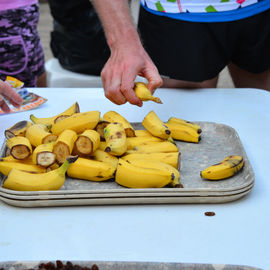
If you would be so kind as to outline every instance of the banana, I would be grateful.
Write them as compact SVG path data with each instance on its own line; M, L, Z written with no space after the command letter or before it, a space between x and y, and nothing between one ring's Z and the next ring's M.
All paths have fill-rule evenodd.
M120 158L130 161L137 159L143 159L159 161L170 165L177 169L180 169L180 162L181 164L180 155L181 157L180 152L176 152L164 153L157 152L155 153L136 153L128 154Z
M6 143L7 146L10 150L10 155L11 155L16 159L22 160L28 158L32 153L32 147L30 141L25 137L20 136L16 136L7 140Z
M56 161L61 164L65 161L68 156L71 155L74 145L75 142L77 138L77 134L76 132L72 130L66 129L59 135L57 140L54 145L53 149L53 153L54 153L56 157Z
M144 168L157 169L162 169L166 171L168 171L173 175L173 179L169 184L170 186L175 187L183 187L183 186L180 182L180 173L177 169L170 165L166 163L154 160L144 159L146 158L139 158L141 159L136 159L128 160L128 161L130 164Z
M49 132L49 128L47 125L43 124L34 124L27 128L25 135L26 138L30 141L31 145L37 147L38 145L47 143L58 140L57 139L57 136Z
M201 177L205 179L212 180L218 180L228 178L234 175L240 171L243 168L244 164L244 160L242 156L237 155L227 156L224 160L207 168L200 172Z
M93 130L86 130L81 134L80 134L75 142L73 151L80 156L88 156L92 154L98 147L100 143L100 135L97 131Z
M124 154L126 152L127 148L127 140L125 131L123 125L120 123L114 122L116 123L111 123L105 127L104 132L106 143L106 145L105 152L109 152L111 154L115 156L120 156Z
M33 166L32 155L31 155L28 157L22 160L15 159L12 155L8 155L8 156L0 158L0 161L10 162L14 162L26 164L32 164Z
M118 164L115 177L115 182L122 186L130 188L160 188L165 186L171 183L174 179L175 175L168 170L165 171L163 167L157 168L153 168L138 166L120 158Z
M6 130L4 132L6 140L7 139L9 139L15 136L25 136L26 129L33 124L29 121L19 121L21 122L17 122L17 123Z
M100 139L103 141L105 141L104 130L105 127L111 122L108 122L110 121L100 120L96 126L95 129L100 135Z
M153 135L146 130L135 130L135 136L138 137L152 137Z
M55 163L56 161L56 156L53 152L53 148L55 144L55 142L50 142L52 143L43 144L39 145L34 149L32 157L32 161L33 163L44 167L48 167Z
M171 137L176 140L181 140L181 141L197 143L201 140L201 138L200 134L191 127L189 126L173 122L171 123L168 122L167 125L168 127L171 131Z
M112 165L116 170L118 163L118 158L104 151L98 149L91 155L91 159L92 158L95 160L103 162L106 162Z
M169 119L167 123L177 123L182 124L188 126L192 128L200 134L202 132L201 127L197 124L183 119L174 117L173 117L169 118Z
M4 161L0 161L0 171L2 174L7 176L10 171L14 168L19 169L17 170L22 170L30 172L38 172L40 173L45 172L46 169L43 167L36 165L32 164L28 164L20 162L14 162Z
M149 89L148 89L146 84L142 82L135 82L135 86L134 88L135 94L137 97L143 101L148 101L150 100L160 104L162 104L162 102L159 97L154 97Z
M105 150L107 146L107 145L105 141L101 141L98 148L100 150L105 151Z
M152 134L154 136L164 139L168 139L170 136L171 132L169 128L164 124L156 114L154 111L150 111L145 117L142 122L142 124L146 130Z
M57 190L61 188L65 181L65 174L67 170L71 163L75 161L78 157L69 157L59 168L48 172L40 173L31 173L23 171L16 169L11 170L3 184L3 187L9 189L21 191L32 191L53 190Z
M89 112L77 113L76 113L52 125L51 132L57 136L66 129L69 129L75 131L78 135L88 129L94 129L98 123L100 119L100 112L98 111L87 111Z
M45 118L38 118L32 114L30 116L31 121L36 124L41 124L50 125L54 124L56 119L62 115L67 116L73 115L75 113L79 113L80 111L79 105L76 101L73 105L63 112L57 115L51 117Z
M162 142L163 140L157 137L151 136L152 137L148 136L150 137L128 137L127 140L127 150L131 150L135 148L134 147L141 145L144 145L158 142Z
M76 162L75 162L68 168L67 173L69 177L86 180L97 181L104 181L110 179L114 177L115 169L115 167L109 163L79 157Z
M129 137L135 137L135 131L131 124L129 123L127 119L126 119L121 115L118 113L114 111L107 111L103 116L103 120L107 121L111 123L117 122L122 124L126 133L126 136Z
M135 146L133 150L129 150L126 152L127 154L134 153L152 153L163 152L167 153L172 152L178 152L178 147L174 144L168 141L163 141L165 142L158 142L151 144Z

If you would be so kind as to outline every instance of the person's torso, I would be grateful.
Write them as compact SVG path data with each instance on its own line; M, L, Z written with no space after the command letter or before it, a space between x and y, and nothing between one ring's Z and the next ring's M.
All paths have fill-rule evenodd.
M4 10L20 8L21 7L29 5L36 4L38 3L38 0L0 0L0 11Z

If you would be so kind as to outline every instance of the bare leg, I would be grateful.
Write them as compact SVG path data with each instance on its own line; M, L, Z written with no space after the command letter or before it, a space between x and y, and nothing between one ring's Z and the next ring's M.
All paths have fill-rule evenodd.
M240 88L257 88L266 90L270 91L270 69L264 72L260 73L257 74L246 71L232 63L231 62L228 66L232 79L235 85L235 87Z
M47 87L46 74L46 72L45 72L39 76L37 80L37 87Z
M162 87L165 88L178 88L189 89L208 88L216 88L218 79L218 76L215 78L201 82L194 82L184 81L167 78L163 78L163 83Z

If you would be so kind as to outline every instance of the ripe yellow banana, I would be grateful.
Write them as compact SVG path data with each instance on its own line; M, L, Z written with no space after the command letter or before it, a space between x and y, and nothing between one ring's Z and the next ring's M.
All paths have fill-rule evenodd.
M126 119L121 115L118 113L114 111L107 111L103 116L103 120L107 121L111 123L117 122L122 124L125 130L127 138L128 137L134 137L135 135L135 131L131 124L129 123L127 119Z
M240 171L243 168L244 164L244 160L242 156L236 155L232 155L234 156L229 156L220 162L209 167L200 172L201 177L205 179L214 180L218 180L228 178L234 175Z
M94 129L99 121L100 119L100 112L98 111L87 111L89 112L77 113L76 113L52 125L51 132L57 136L66 129L69 129L74 131L78 134L82 133L83 132L88 129Z
M100 150L105 151L105 150L107 146L107 145L105 141L101 141L98 148Z
M106 146L105 151L115 156L120 156L124 154L126 152L127 148L127 140L125 131L123 125L120 123L114 122L116 123L111 123L105 127L104 132L106 142Z
M166 163L155 160L151 160L143 158L139 158L141 159L132 159L126 160L131 164L140 167L144 168L155 169L160 170L161 169L165 171L169 171L172 175L173 176L173 180L169 183L170 186L175 187L183 187L181 183L180 182L180 173L177 169L170 165Z
M81 134L80 134L75 142L73 151L80 156L86 156L84 157L91 155L98 147L100 143L100 135L97 131L93 130L86 130Z
M171 183L174 179L174 174L167 170L164 170L164 168L158 168L160 169L145 167L137 166L123 159L119 159L118 166L116 172L115 178L115 182L123 186L130 188L160 188L165 186Z
M154 97L151 92L148 88L146 84L142 82L135 82L135 88L134 86L135 95L140 99L143 101L150 101L150 100L160 104L162 104L162 102L159 97Z
M154 136L164 139L168 139L170 136L171 132L169 128L164 124L156 114L154 111L150 111L145 117L142 122L142 124L146 130L152 134Z
M104 128L110 123L109 121L101 120L100 120L96 126L95 129L100 135L100 138L103 142L105 139L104 132Z
M7 139L11 138L15 136L25 136L26 129L33 124L29 121L20 121L6 130L5 129L4 135L5 133L5 138Z
M54 153L53 152L53 148L55 144L55 142L50 142L52 143L43 144L39 145L35 148L33 152L32 159L33 164L36 164L44 167L48 167L55 163L56 161L56 157Z
M28 164L20 162L14 162L4 161L0 161L0 171L3 175L7 176L12 169L15 168L19 170L25 170L23 171L42 173L40 172L45 172L46 169L43 167L36 165L32 164Z
M79 105L76 101L73 105L63 112L57 115L51 117L45 118L38 118L32 114L30 116L31 121L36 124L41 124L50 125L54 124L56 119L58 118L58 121L60 116L69 116L75 114L73 113L78 113L80 112Z
M172 166L177 169L180 169L180 164L181 162L180 157L180 153L178 152L163 153L158 152L156 153L136 153L128 154L120 158L123 158L121 159L132 161L130 160L141 159L154 160L166 163Z
M200 134L202 132L201 127L197 124L183 119L174 117L170 117L172 118L169 118L168 123L177 123L182 124L188 126L192 128Z
M75 161L78 157L69 157L59 168L48 172L40 173L31 173L23 171L16 169L11 170L3 184L3 187L9 189L21 191L32 191L53 190L57 190L61 188L65 181L65 174L70 164Z
M135 130L135 136L138 137L152 137L153 135L146 130Z
M147 136L149 137L128 137L127 140L127 150L131 150L135 148L134 147L141 145L151 144L153 143L165 141L157 137L151 136Z
M34 124L27 128L27 129L25 134L26 138L30 141L31 145L37 147L38 145L47 143L51 142L56 141L57 137L57 136L53 134L48 131L48 126L43 124Z
M83 158L79 157L76 162L70 165L70 166L67 171L67 173L69 177L81 179L85 180L98 181L102 181L110 179L114 177L115 169L115 167L109 163L105 162L100 162L100 161Z
M174 144L168 141L163 141L165 142L157 142L152 144L135 146L133 150L129 150L128 149L127 154L134 153L152 153L163 152L167 153L172 152L178 152L178 147Z
M12 157L12 155L11 155L4 157L0 158L0 161L11 162L16 162L26 164L32 164L32 165L34 164L32 160L32 155L31 155L27 158L22 160L14 159L16 158Z
M28 158L32 153L32 147L30 141L25 137L20 136L16 136L7 140L6 143L7 146L10 150L10 154L16 159L22 160Z
M91 156L92 159L102 162L105 162L111 164L116 170L118 163L118 158L104 151L97 149Z
M72 130L66 129L59 135L57 140L54 145L53 149L53 153L54 153L56 157L56 161L61 164L65 161L68 156L71 155L74 145L75 142L77 138L77 134L76 132Z
M171 132L171 137L176 140L181 140L181 141L197 143L201 140L200 134L195 130L192 127L178 123L173 122L171 123L168 122L167 125L169 128Z

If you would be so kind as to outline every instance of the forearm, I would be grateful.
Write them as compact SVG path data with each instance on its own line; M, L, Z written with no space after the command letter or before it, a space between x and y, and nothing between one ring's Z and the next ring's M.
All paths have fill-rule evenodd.
M140 39L131 17L129 8L127 0L90 0L92 1L102 23L104 29L108 44L111 49L118 47L130 45L141 46Z

